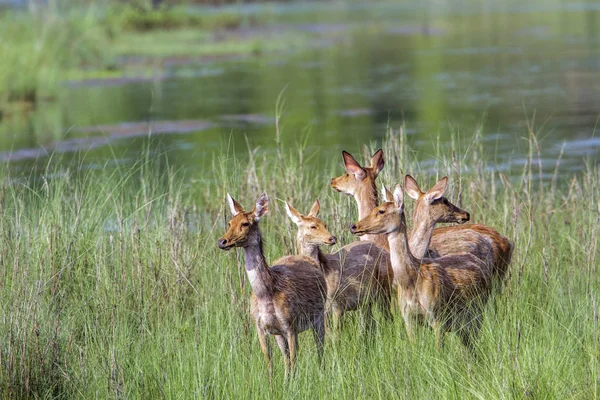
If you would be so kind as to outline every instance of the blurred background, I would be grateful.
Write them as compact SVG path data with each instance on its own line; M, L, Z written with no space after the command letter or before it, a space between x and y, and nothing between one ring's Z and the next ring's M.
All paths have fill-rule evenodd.
M517 178L528 160L530 132L535 132L545 176L550 176L560 155L563 174L581 170L599 158L600 138L595 132L600 115L600 2L581 0L343 1L265 2L166 0L0 0L0 158L15 172L44 170L52 153L60 155L55 162L66 162L77 156L83 168L94 168L107 162L130 163L146 148L168 155L173 166L200 174L211 166L213 156L229 144L243 158L249 148L260 147L267 155L275 150L275 105L282 106L282 141L288 146L305 143L311 165L317 167L344 149L357 152L363 144L381 140L389 129L404 127L411 148L426 170L436 150L455 142L467 146L476 136L485 142L485 156L496 169Z

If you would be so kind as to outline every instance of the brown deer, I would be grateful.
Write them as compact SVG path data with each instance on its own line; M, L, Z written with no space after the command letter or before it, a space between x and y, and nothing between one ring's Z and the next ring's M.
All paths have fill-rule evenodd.
M312 328L320 358L322 353L325 330L324 323L324 300L326 296L326 284L325 279L316 262L308 257L300 256L289 256L276 261L271 268L265 260L262 237L259 227L259 220L268 210L268 198L266 194L261 195L252 211L246 212L228 193L227 198L233 217L230 221L228 231L218 241L219 248L226 250L236 247L244 248L246 273L252 289L251 306L250 310L256 326L260 344L266 360L270 377L271 365L271 352L267 334L275 335L277 343L284 356L286 367L286 373L293 368L296 354L298 333Z
M325 307L326 316L333 313L333 326L338 329L340 319L345 312L359 309L363 311L368 330L373 326L372 305L377 304L386 319L391 320L392 316L390 309L393 274L389 260L389 255L386 251L372 243L360 241L346 246L334 254L323 254L319 247L323 245L334 245L337 241L336 237L331 235L326 226L317 216L320 210L320 204L317 198L308 215L303 215L286 202L286 210L290 219L298 226L297 241L299 254L313 258L320 265L327 283L327 299Z
M351 232L358 235L370 234L386 234L390 245L390 255L395 277L399 287L398 293L400 306L409 339L414 340L413 324L415 318L425 319L436 332L436 346L440 346L443 334L447 331L456 331L465 346L472 350L472 342L479 330L483 307L487 300L489 292L489 278L484 269L484 261L469 253L454 254L432 260L427 258L420 260L414 257L409 248L404 207L403 191L401 186L397 185L393 194L393 201L387 201L375 209L366 217L351 227ZM428 192L432 197L441 198L446 182L441 182Z
M416 201L413 213L413 227L409 237L409 247L414 257L420 260L426 255L436 223L441 222L457 222L461 223L469 220L470 216L468 212L462 210L450 202L442 195L445 191L447 183L447 178L443 178L437 185L427 192L423 192L414 178L406 174L405 181L405 189L408 195ZM493 248L488 238L472 230L461 230L452 235L443 236L448 241L437 241L436 248L445 255L457 253L457 242L460 243L459 252L472 253L484 261L487 269L491 275L493 268Z
M492 228L482 224L466 224L435 228L429 245L426 251L426 256L433 258L455 253L471 251L478 244L470 242L463 235L463 240L454 240L467 232L474 232L485 237L492 247L493 251L493 269L496 280L500 282L505 278L511 260L513 249L512 243L505 237ZM373 167L362 167L348 152L342 152L347 174L331 179L331 186L338 191L354 196L357 202L359 211L359 219L364 218L377 204L377 190L375 184L375 179L383 167L383 153L380 148L375 154L380 154L377 158L373 157L372 164L376 161L381 165L374 173ZM449 223L455 222L462 223L467 222L463 219L455 220L451 217L441 219L436 222ZM383 246L378 236L375 242ZM424 243L420 240L414 239L420 243ZM453 246L446 246L450 242ZM383 247L389 249L388 244Z
M379 148L372 157L370 167L360 165L349 152L342 151L342 155L346 174L338 177L332 178L330 182L331 187L337 191L354 197L358 206L358 215L359 219L365 218L378 204L378 193L375 181L377 177L383 168L385 163L383 151ZM384 249L388 250L389 246L385 235L363 235L359 239L372 241Z

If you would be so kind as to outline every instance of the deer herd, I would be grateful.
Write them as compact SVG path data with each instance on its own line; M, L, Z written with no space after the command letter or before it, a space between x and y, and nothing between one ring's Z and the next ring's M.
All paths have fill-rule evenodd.
M334 253L323 253L319 248L336 244L337 240L318 217L320 205L317 199L308 214L304 215L286 202L285 207L288 216L298 228L297 238L298 254L282 257L269 265L265 259L259 221L268 212L269 200L265 193L260 196L251 211L246 211L228 193L227 200L233 217L225 234L217 242L224 251L238 246L244 249L246 274L252 289L251 312L269 371L271 371L271 352L267 335L274 335L285 360L286 373L293 368L298 344L298 333L312 329L320 358L322 354L326 329L339 330L341 317L348 311L361 310L368 330L374 325L372 308L377 306L386 320L392 320L392 292L396 290L398 307L401 313L409 341L415 341L413 325L421 320L435 330L435 344L440 347L444 332L455 331L465 346L471 350L480 328L484 306L495 288L500 288L511 260L513 244L491 227L480 224L463 224L470 219L469 213L450 203L444 196L448 178L442 179L428 191L423 192L413 177L406 175L403 188L397 184L392 193L383 186L383 203L379 205L376 178L384 166L384 156L381 148L373 155L370 166L362 166L347 152L342 152L346 174L332 179L330 184L333 189L354 197L358 206L359 221L350 227L351 233L360 237L360 241L350 243ZM412 219L412 231L407 229L404 204L405 192L415 203ZM461 224L435 229L437 222Z

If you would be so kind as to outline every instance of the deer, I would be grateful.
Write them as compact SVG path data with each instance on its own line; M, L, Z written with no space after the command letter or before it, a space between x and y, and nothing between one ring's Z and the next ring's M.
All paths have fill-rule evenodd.
M461 252L468 252L477 246L477 242L468 241L464 234L468 232L473 232L485 237L492 247L493 253L493 260L492 267L494 280L501 285L506 276L512 256L513 246L509 240L494 229L484 224L465 224L469 219L455 219L451 216L442 218L436 221L442 223L458 223L462 225L457 225L435 228L428 247L425 254L430 258L434 258ZM383 152L380 148L371 159L371 167L361 166L349 152L341 151L347 174L332 179L330 184L335 190L354 196L358 206L359 214L359 219L364 218L377 204L377 191L375 180L382 169L384 164ZM381 236L376 237L376 243L389 250L388 244L381 244ZM413 212L413 221L417 211L416 208ZM464 240L455 240L462 235ZM480 236L469 234L476 239ZM373 171L374 164L379 166ZM374 236L365 235L366 239ZM420 239L415 242L423 243ZM409 235L413 237L413 231ZM408 196L417 197L410 194Z
M400 308L405 324L405 328L410 341L414 343L414 319L425 320L435 332L435 342L438 349L441 345L444 332L454 331L458 334L462 342L469 350L473 350L473 340L479 332L483 308L488 299L489 289L489 275L485 273L484 261L470 253L453 254L433 259L426 258L419 260L412 254L409 245L404 208L404 196L402 186L396 185L393 195L389 198L391 194L384 189L385 202L371 211L368 216L353 225L350 229L352 233L359 236L366 234L386 234L389 242L391 262L399 289L398 293ZM445 182L441 182L426 193L439 200L445 189Z
M461 223L470 220L470 214L454 205L445 197L438 193L444 193L447 185L447 177L442 178L429 192L423 192L416 181L409 173L405 177L405 189L407 194L416 201L412 217L413 227L409 235L409 247L414 257L420 260L426 256L435 225L439 222L455 221ZM460 243L460 252L472 253L485 262L486 269L491 275L493 271L493 247L488 238L472 230L461 230L452 235L441 236L447 241L437 241L436 248L441 249L444 254L451 254L456 253L456 243Z
M354 197L358 207L358 219L364 219L379 203L377 187L375 182L377 177L385 165L384 155L382 149L378 149L371 158L371 166L361 166L350 153L342 150L342 155L346 174L331 179L330 186L337 191ZM372 241L384 249L389 250L388 243L385 235L374 235L368 234L360 237L360 240L365 240Z
M345 312L361 309L364 314L367 331L371 330L373 323L372 307L377 304L385 319L389 321L393 319L390 309L393 274L389 260L389 254L381 248L369 242L360 241L345 246L336 253L324 254L320 249L321 245L335 245L338 239L331 234L323 221L318 218L321 203L316 199L308 215L303 215L287 202L285 204L287 214L294 224L298 227L297 242L299 254L310 257L318 263L325 277L327 288L327 298L325 306L326 321L331 313L334 329L339 329L341 318Z
M262 235L259 226L259 221L268 212L268 196L264 192L257 200L253 209L246 213L241 205L227 193L227 200L233 217L229 222L228 230L218 241L219 249L228 250L234 247L243 248L245 256L245 269L252 291L250 311L256 327L261 348L271 378L271 348L267 335L274 335L277 343L284 357L286 376L293 370L298 346L298 334L308 329L312 329L320 360L322 356L325 331L324 318L324 303L326 296L326 283L323 274L314 260L304 256L289 256L278 259L270 268L264 256Z

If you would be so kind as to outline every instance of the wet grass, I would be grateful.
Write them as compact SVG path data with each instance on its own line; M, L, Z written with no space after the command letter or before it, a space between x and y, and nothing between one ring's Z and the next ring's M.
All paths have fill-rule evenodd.
M353 240L346 227L357 218L354 201L329 189L329 178L342 174L341 161L335 157L320 170L305 167L310 154L302 143L276 154L253 150L246 154L233 154L227 145L213 158L213 168L190 175L171 169L167 155L145 153L134 166L110 162L93 170L80 168L86 159L63 166L55 159L41 176L8 176L6 170L0 192L0 391L3 397L110 398L379 398L598 398L600 342L598 328L598 233L600 193L598 165L588 165L586 171L565 180L537 181L536 135L530 135L530 157L522 171L511 171L519 179L509 180L492 170L491 157L476 134L469 146L439 150L426 170L422 170L402 130L390 133L383 144L387 163L379 180L391 186L409 171L426 187L443 175L450 176L450 198L472 213L473 220L493 227L513 240L516 249L504 293L495 297L486 309L483 332L477 344L479 359L474 361L452 334L442 350L435 349L432 331L420 328L415 345L408 344L401 317L387 325L381 317L373 342L367 341L359 318L349 316L338 341L327 340L323 367L319 367L311 334L300 334L300 351L295 378L284 384L281 357L275 352L275 376L271 387L248 311L250 292L243 269L243 255L238 251L223 252L215 245L229 218L224 196L228 191L249 209L263 190L272 198L268 215L261 221L268 261L294 251L295 226L286 218L281 200L290 200L299 210L307 210L317 196L322 203L322 217L344 245ZM377 146L364 150L369 157Z

